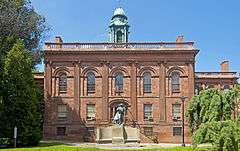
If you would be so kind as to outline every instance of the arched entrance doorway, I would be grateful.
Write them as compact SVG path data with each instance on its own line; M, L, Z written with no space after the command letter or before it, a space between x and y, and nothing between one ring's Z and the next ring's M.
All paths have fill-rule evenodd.
M114 117L116 113L116 109L118 105L122 103L126 108L124 115L124 120L123 118L124 124L128 118L127 119L128 113L127 115L128 111L129 106L130 107L127 101L122 99L116 99L118 100L114 100L110 102L109 107L109 113L110 113L109 117L109 121L112 122Z

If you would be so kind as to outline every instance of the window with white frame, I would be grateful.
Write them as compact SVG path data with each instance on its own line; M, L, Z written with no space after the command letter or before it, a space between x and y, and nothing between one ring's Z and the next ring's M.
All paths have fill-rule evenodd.
M143 76L143 92L146 93L151 93L151 74L147 72L148 73L144 73Z
M87 120L95 120L95 104L87 104L87 110L86 108L87 114Z
M172 107L172 113L173 119L177 120L180 119L181 115L181 104L173 104Z
M144 119L148 120L152 119L152 104L144 104Z
M65 105L58 105L58 118L66 118L67 116L67 106Z

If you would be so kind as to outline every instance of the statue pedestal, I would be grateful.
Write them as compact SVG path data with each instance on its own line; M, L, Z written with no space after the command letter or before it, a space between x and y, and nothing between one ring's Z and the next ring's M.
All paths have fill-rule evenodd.
M124 129L123 125L118 125L120 126L116 125L114 126L112 126L112 143L115 144L121 144L125 143L124 133Z
M115 125L113 126L98 128L97 129L96 138L96 142L99 143L106 143L121 144L129 142L139 142L140 140L140 131L139 129L128 126L122 126L124 125L117 126L119 125Z

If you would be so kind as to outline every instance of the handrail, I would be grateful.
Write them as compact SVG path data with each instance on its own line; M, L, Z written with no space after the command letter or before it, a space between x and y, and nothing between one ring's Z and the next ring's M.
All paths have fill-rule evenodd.
M193 48L193 46L194 42L140 42L122 43L110 43L106 42L98 43L81 43L77 42L73 43L60 43L46 42L45 44L45 48L46 50L51 49L112 49L117 48L136 49L152 49L171 48Z
M237 72L195 72L195 77L196 77L209 76L207 77L212 76L236 76L237 78Z
M238 72L210 72L206 71L208 72L195 72L195 74L236 74Z

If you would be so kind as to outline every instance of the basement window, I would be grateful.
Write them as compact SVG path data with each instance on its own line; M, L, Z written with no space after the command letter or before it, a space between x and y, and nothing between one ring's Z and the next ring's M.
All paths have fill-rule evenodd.
M66 134L66 127L57 127L57 135L60 136L65 136Z
M173 136L181 136L182 134L182 127L173 127Z

